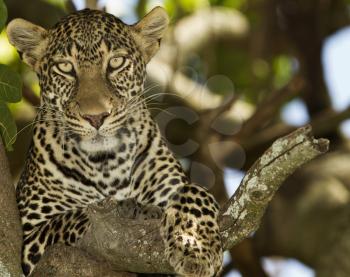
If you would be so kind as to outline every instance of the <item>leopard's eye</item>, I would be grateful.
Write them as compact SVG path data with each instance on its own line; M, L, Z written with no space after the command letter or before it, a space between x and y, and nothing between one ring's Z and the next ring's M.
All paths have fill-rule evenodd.
M109 64L110 70L121 70L127 63L127 58L122 56L118 56L120 57L114 57L109 60Z
M58 72L59 71L58 73L62 73L68 75L72 75L73 77L75 73L73 65L69 62L65 61L64 62L60 62L54 65Z

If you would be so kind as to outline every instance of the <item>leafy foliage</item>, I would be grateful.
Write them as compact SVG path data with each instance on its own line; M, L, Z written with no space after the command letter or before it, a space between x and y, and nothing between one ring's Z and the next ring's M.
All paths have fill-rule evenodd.
M17 102L21 100L21 93L22 83L20 75L10 70L8 66L0 64L0 134L7 150L12 151L12 145L16 139L17 129L15 122L7 105L7 103L13 103ZM0 0L0 30L2 30L5 24L7 17L7 10L3 0Z
M16 73L9 69L8 66L0 64L0 99L3 101L9 102L11 103L15 103L21 100L21 95L20 91L21 87L21 77Z
M1 137L2 137L7 150L11 151L13 150L12 146L16 138L17 130L16 124L6 103L2 101L0 101L0 117L1 115L0 122L0 131Z

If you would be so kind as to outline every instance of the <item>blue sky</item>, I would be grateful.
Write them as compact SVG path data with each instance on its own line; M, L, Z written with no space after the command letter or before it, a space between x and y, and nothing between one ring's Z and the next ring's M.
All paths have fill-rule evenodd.
M331 36L325 41L323 50L322 59L324 67L324 73L326 84L329 90L333 108L337 111L341 111L347 108L350 104L350 77L349 73L350 57L350 28L344 28ZM288 104L282 111L282 118L287 122L293 125L300 126L308 122L309 119L306 111L306 107L300 99L295 99ZM346 136L350 138L350 119L343 122L341 129Z
M332 101L334 109L338 111L344 110L346 108L350 105L350 77L349 73L350 57L349 53L350 47L350 28L344 28L336 33L326 40L324 46L323 57L324 69L326 82L328 86Z
M339 31L327 40L324 46L323 58L325 77L329 90L334 108L338 111L346 109L350 104L350 77L349 73L350 57L350 28L348 27ZM350 119L349 119L342 123L342 130L347 137L350 137Z

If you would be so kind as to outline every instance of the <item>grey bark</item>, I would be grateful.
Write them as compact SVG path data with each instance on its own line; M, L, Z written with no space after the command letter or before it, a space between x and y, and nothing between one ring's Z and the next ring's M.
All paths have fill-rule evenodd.
M311 126L306 126L298 129L292 133L275 141L272 145L253 165L247 172L235 194L223 208L224 212L223 217L225 224L221 229L224 242L225 248L229 249L242 240L247 237L259 227L261 219L268 204L282 183L298 168L302 165L328 150L328 140L322 139L317 140L311 135Z
M22 272L20 267L21 255L22 231L15 196L15 190L10 173L6 155L1 139L0 140L0 276L5 277L10 277L21 276Z
M110 264L92 257L85 252L77 248L67 246L60 244L58 244L53 247L48 248L40 263L35 268L31 276L32 277L60 277L64 276L75 277L92 277L96 276L101 277L136 277L136 274L124 272L117 272L112 270Z

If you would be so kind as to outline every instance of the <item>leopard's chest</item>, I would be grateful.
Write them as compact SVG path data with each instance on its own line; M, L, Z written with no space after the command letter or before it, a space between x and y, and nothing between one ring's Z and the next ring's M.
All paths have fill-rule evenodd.
M73 140L68 142L62 147L63 144L51 139L47 139L47 145L38 145L40 156L47 162L39 167L43 177L40 183L45 184L45 189L46 193L64 193L64 198L74 199L79 205L83 205L102 200L106 197L111 196L117 199L125 199L130 193L131 188L130 182L133 164L136 156L137 148L136 139L132 135L126 136L120 135L117 139L117 143L113 151L103 151L88 153L86 151L79 149L79 143ZM38 163L38 154L34 162Z

